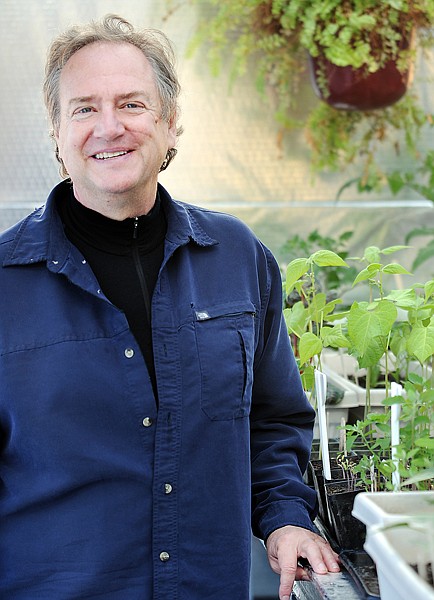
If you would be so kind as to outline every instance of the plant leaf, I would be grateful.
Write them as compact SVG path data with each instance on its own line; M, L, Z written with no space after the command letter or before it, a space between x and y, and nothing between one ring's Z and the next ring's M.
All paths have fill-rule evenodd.
M365 249L363 258L369 263L379 263L380 259L380 252L381 252L379 248L375 246L370 246Z
M312 262L318 266L322 267L333 266L339 266L348 267L348 265L339 255L332 251L328 250L319 250L312 254L311 257Z
M434 280L429 280L424 286L425 296L426 302L433 294L434 296Z
M420 227L422 228L416 228L410 231L406 236L405 240L406 244L414 237L421 236L430 235L434 235L434 228Z
M420 471L420 472L406 480L401 484L402 486L413 485L413 484L428 480L430 479L434 479L434 468L428 468L430 469L425 469Z
M319 337L314 334L309 332L306 332L300 337L299 350L300 363L303 364L309 362L311 358L321 353L323 345Z
M402 404L404 400L405 399L401 396L392 396L394 397L388 396L388 397L381 401L384 406L391 406L395 404Z
M406 183L402 176L401 172L397 171L393 172L387 176L388 183L391 190L392 194L396 195L406 184Z
M344 334L342 330L342 324L338 324L332 327L324 326L321 330L321 337L324 346L329 346L335 348L346 348L350 345L350 341L348 339Z
M426 327L421 323L417 323L413 328L409 336L407 343L407 348L409 353L414 356L422 363L426 362L428 358L434 355L434 316L433 316Z
M397 263L391 263L383 267L382 271L385 273L394 274L406 274L410 275L412 274L408 271L404 267Z
M337 305L342 303L342 299L341 298L337 298L337 299L331 301L326 304L323 309L323 316L328 319L336 306Z
M291 308L287 308L283 310L286 325L288 333L292 333L300 338L305 331L307 320L307 311L302 302L301 301L294 304Z
M416 440L414 442L416 446L424 448L431 450L434 450L434 438L430 437L426 437L420 438Z
M353 286L358 283L358 282L363 281L370 279L379 271L381 267L381 263L373 263L369 265L366 268L359 272L353 283Z
M356 351L359 358L359 364L362 366L360 359L363 359L363 366L369 366L376 364L385 350L385 339L390 332L393 324L397 317L397 310L393 303L387 300L382 300L373 308L367 308L354 301L348 316L348 335Z
M403 245L397 245L393 246L387 247L380 251L382 255L383 254L386 255L391 254L400 250L407 249L409 248L409 246Z
M301 376L303 388L306 391L312 391L312 390L314 386L314 370L315 370L313 365L308 365L303 368L301 372Z
M428 260L434 257L434 240L432 240L425 246L420 248L416 257L412 265L412 269L415 270L422 264Z
M326 304L326 293L318 293L312 300L311 304L307 310L308 315L313 321L318 322L322 321L323 315L323 311Z
M405 289L403 290L394 290L389 294L385 298L393 301L397 306L401 308L406 309L418 308L421 302L421 300L417 295L414 289Z
M292 291L296 282L304 275L306 274L309 268L309 262L307 258L297 258L292 261L288 266L286 272L286 294L289 295Z

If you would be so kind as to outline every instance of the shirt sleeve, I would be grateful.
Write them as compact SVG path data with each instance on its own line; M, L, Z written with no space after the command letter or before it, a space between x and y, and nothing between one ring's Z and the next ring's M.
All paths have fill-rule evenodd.
M316 492L302 480L309 459L312 441L315 412L307 399L302 387L299 371L293 354L282 311L282 283L279 268L271 253L266 249L267 263L267 280L260 319L258 343L255 356L254 375L250 421L251 427L252 499L252 527L254 535L265 540L272 531L285 525L296 525L315 531L313 521L317 512Z

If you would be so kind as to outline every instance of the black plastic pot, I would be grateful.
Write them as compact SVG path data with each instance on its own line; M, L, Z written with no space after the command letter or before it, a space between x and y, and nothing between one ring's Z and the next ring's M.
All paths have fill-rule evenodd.
M324 525L328 529L332 529L332 524L330 521L326 498L325 485L327 481L324 477L323 468L323 463L321 459L316 459L309 462L308 470L313 483L312 487L316 490L318 499L318 514ZM338 457L330 457L331 481L340 480L346 480L345 473ZM353 453L346 457L346 460L356 462L360 459Z
M333 439L328 441L328 447L330 456L334 458L343 451L340 448L340 443L338 439ZM319 439L315 439L312 441L311 452L311 459L316 459L320 458L320 452L321 444Z
M315 487L314 475L313 474L314 469L322 469L322 461L320 457L320 445L319 440L314 440L312 444L312 448L311 452L310 461L306 470L304 479L307 484L311 487ZM336 458L343 453L340 449L338 441L329 442L329 456L331 460L337 459Z
M352 511L354 503L354 499L357 494L364 491L364 487L356 485L352 490L354 483L346 481L329 481L324 484L327 510L330 532L336 541L338 546L343 550L361 550L365 541L366 535L366 526L352 515Z
M318 515L325 527L329 528L330 525L328 517L327 510L324 487L323 464L321 459L311 460L308 467L313 486L317 494L318 504Z

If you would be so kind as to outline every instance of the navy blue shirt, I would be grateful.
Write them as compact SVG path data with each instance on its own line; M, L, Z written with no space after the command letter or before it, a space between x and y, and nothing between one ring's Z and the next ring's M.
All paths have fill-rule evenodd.
M168 224L162 264L152 298L152 341L159 402L157 406L146 365L124 313L106 298L86 260L66 237L55 204L65 200L68 184L63 182L53 190L45 206L0 237L0 508L0 597L9 600L55 600L80 599L129 600L248 600L251 530L264 539L277 527L292 523L312 530L316 507L315 494L301 479L310 451L314 413L304 394L282 316L282 294L279 270L274 258L245 225L234 217L175 202L160 185L159 192Z

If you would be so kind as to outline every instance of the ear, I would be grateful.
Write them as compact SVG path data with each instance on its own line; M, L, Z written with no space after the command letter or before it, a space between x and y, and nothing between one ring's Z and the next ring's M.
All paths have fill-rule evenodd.
M56 147L56 153L58 156L59 152L59 134L58 129L54 129L54 127L50 132L50 137L54 140Z
M171 149L175 147L177 139L177 124L176 126L177 118L177 114L175 113L170 119L168 123L168 149Z

